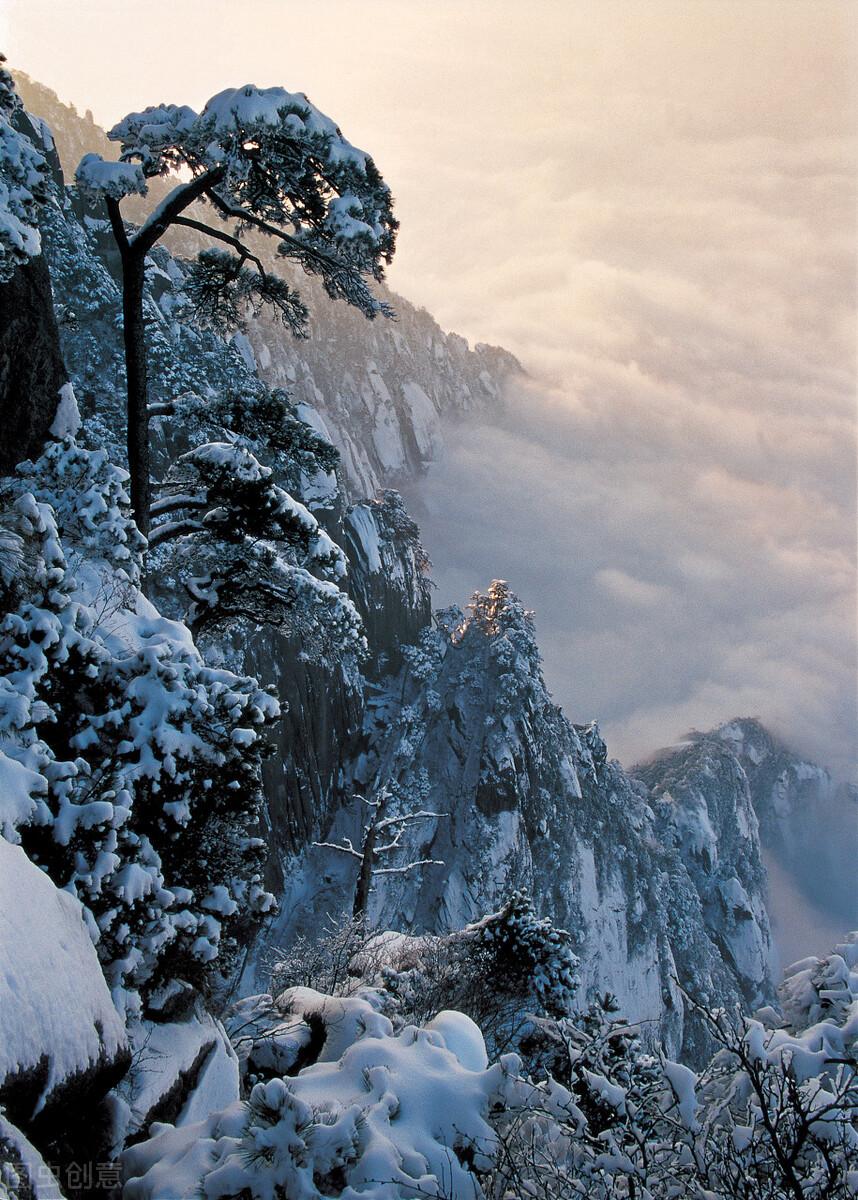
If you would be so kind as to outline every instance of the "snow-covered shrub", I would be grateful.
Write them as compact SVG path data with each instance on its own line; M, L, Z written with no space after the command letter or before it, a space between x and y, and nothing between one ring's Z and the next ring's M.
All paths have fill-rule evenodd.
M38 225L39 208L47 193L47 165L44 157L27 136L14 126L15 118L24 110L10 74L2 65L6 58L0 54L0 283L7 281L18 266L41 253L41 241Z
M402 657L412 678L422 684L431 683L436 677L442 661L442 653L443 641L436 630L429 626L421 630L416 643L401 648Z
M241 623L270 624L288 634L298 634L308 655L340 658L362 654L364 643L360 619L349 598L339 588L346 575L345 557L308 509L272 480L272 468L263 466L248 448L225 442L208 442L184 453L169 474L161 498L151 507L155 522L150 535L150 547L176 542L179 576L192 600L187 616L196 630L205 631L207 636L233 631Z
M766 1027L760 1021L703 1009L719 1052L702 1071L640 1052L636 1030L615 1016L609 997L582 1016L553 1023L564 1078L529 1079L514 1053L490 1067L478 1027L460 1013L444 1011L425 1024L399 1027L385 1015L383 989L334 998L297 986L276 997L252 997L235 1005L229 1025L246 1063L260 1075L246 1106L236 1105L195 1127L157 1129L151 1140L125 1154L126 1193L133 1200L178 1197L315 1197L331 1194L402 1200L422 1195L478 1200L526 1197L533 1200L846 1200L858 1186L856 972L850 968L836 988L852 997L847 1009L800 1030ZM384 935L388 942L416 943L399 935Z
M531 992L540 1011L557 1018L569 1012L577 986L576 972L578 961L570 946L571 940L568 932L555 927L549 919L537 917L531 898L526 892L516 891L500 911L484 918L467 930L476 949L476 955L486 961L488 981L495 983L499 991L526 993Z
M358 1196L380 1200L422 1195L474 1200L481 1196L479 1177L491 1168L496 1138L487 1119L519 1067L515 1055L489 1068L480 1031L462 1014L446 1013L422 1028L407 1025L398 1032L367 998L335 999L300 988L281 998L284 1023L291 1022L293 1046L303 1049L315 1037L314 1059L297 1074L256 1084L246 1104L237 1104L197 1125L158 1128L151 1139L123 1155L124 1200L167 1200L204 1194L212 1200L235 1198L310 1200L333 1195Z
M94 560L109 567L111 575L118 588L125 588L126 599L131 600L140 580L140 570L145 543L129 514L126 490L127 473L112 463L104 450L88 450L77 444L73 437L68 436L47 444L40 458L35 462L24 462L18 466L18 475L39 503L50 506L61 534L64 554L73 572L83 570L85 560Z
M299 932L286 947L277 947L271 951L268 962L269 984L272 994L279 995L292 987L309 987L326 994L340 996L351 995L365 985L365 979L373 977L374 972L366 959L376 938L363 917L354 917L340 922L329 921L315 937ZM372 961L379 970L384 961L383 946Z
M28 810L20 795L12 824L31 858L83 902L109 984L150 990L174 975L203 984L214 964L228 970L238 935L273 903L261 884L262 843L251 835L262 801L259 773L263 727L277 715L276 702L253 681L205 665L184 626L164 619L135 590L134 553L120 477L99 455L67 444L54 448L7 486L7 525L24 544L34 567L17 604L0 622L0 746L7 760L42 779ZM120 562L127 591L106 613L98 603L102 579L114 579ZM82 553L78 571L70 572L56 515ZM28 487L35 487L57 507L38 501Z
M397 1023L422 1024L443 1010L454 1009L465 1013L480 1026L493 1055L521 1046L522 1038L532 1037L534 1019L563 1016L571 1010L577 986L577 959L571 949L569 934L536 915L529 896L517 891L500 910L453 934L411 936L392 932L372 933L361 918L331 925L316 938L302 937L272 956L270 984L274 996L290 986L305 985L346 997L368 986L377 990L387 1014Z
M811 957L795 963L786 969L778 993L781 1008L788 1026L794 1030L801 1030L825 1020L843 1024L848 1018L850 1009L858 995L858 932L852 932L828 955L821 958Z
M838 991L850 990L848 1008L801 1029L767 1028L761 1021L702 1007L686 996L708 1027L718 1050L711 1062L697 1074L682 1064L640 1055L635 1046L634 1030L591 1013L591 1021L555 1029L566 1053L565 1084L551 1077L539 1084L516 1080L517 1094L493 1118L499 1144L495 1169L485 1188L495 1197L526 1194L536 1200L586 1196L598 1200L638 1197L654 1200L816 1200L853 1196L858 1186L857 977L853 970L845 981L838 971ZM788 972L788 980L803 972Z
M390 940L387 964L380 973L386 990L395 997L400 1011L411 1019L429 1016L442 1009L453 1008L465 1012L479 1024L494 1055L511 1048L523 1051L522 1042L530 1040L534 1019L562 1016L571 1010L577 986L577 959L571 949L569 935L546 919L538 918L526 893L516 892L498 912L447 936Z

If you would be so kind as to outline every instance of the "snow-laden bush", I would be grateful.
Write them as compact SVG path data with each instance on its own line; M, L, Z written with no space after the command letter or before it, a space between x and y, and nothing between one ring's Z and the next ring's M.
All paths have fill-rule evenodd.
M359 655L366 649L360 619L353 605L340 587L346 576L345 556L307 508L274 482L272 468L264 466L248 448L227 442L208 442L185 452L171 471L161 498L151 506L155 523L148 539L152 548L176 542L177 574L192 599L187 617L196 631L205 631L208 638L233 633L239 624L269 624L288 634L300 636L306 654L338 658Z
M249 1198L342 1196L389 1200L431 1195L449 1200L573 1200L844 1200L858 1189L858 1099L855 1052L858 1035L858 958L854 936L826 960L837 977L837 1003L848 991L849 1003L803 1029L787 1028L772 1011L763 1014L771 1023L698 1007L720 1050L700 1073L680 1063L641 1053L636 1030L617 1017L608 996L582 1015L546 1023L546 1035L555 1039L557 1075L528 1078L518 1054L507 1054L491 1067L479 1027L461 1013L442 1011L421 1026L390 1020L384 989L362 987L354 995L326 996L306 987L291 987L277 997L250 997L233 1006L226 1023L251 1089L247 1103L237 1104L195 1126L153 1128L151 1139L125 1153L126 1200L169 1200L173 1197Z
M104 450L87 450L70 437L47 443L38 461L21 463L17 469L19 477L38 502L51 508L62 539L64 555L73 572L84 571L87 558L109 566L118 591L122 590L127 600L132 601L140 580L141 556L146 544L127 512L126 473L112 463Z
M127 1151L123 1158L124 1200L167 1200L205 1195L211 1200L222 1198L312 1200L333 1195L371 1197L377 1200L424 1195L474 1200L481 1195L479 1176L491 1167L495 1136L487 1119L520 1067L514 1055L489 1068L479 1029L463 1014L446 1013L424 1027L406 1026L398 1032L368 998L335 999L304 988L281 997L282 1015L297 1054L315 1036L318 1044L313 1062L295 1075L255 1084L248 1099L194 1126L156 1128L150 1140Z
M632 1030L618 1022L601 1019L589 1030L564 1023L554 1030L566 1053L563 1084L551 1077L539 1084L517 1080L518 1097L493 1117L499 1149L485 1190L493 1196L526 1195L538 1200L639 1198L643 1200L845 1200L858 1192L858 1061L858 956L854 937L829 958L838 993L826 1016L800 1028L782 1026L774 1012L763 1013L777 1025L702 1007L688 996L719 1050L699 1074L679 1063L639 1055ZM787 972L786 997L794 999L794 981L807 967Z
M0 623L0 749L18 773L15 803L3 815L9 832L17 834L31 858L83 902L110 986L152 989L174 975L203 984L215 965L227 970L240 933L274 902L261 885L262 843L251 835L262 801L259 771L264 726L276 716L277 704L252 681L205 665L184 626L164 619L136 590L136 535L128 519L121 475L100 456L69 443L53 447L6 487L6 526L23 542L31 567L27 581L18 580L17 602ZM72 573L64 551L65 532L81 557ZM120 579L121 595L105 606L103 591ZM21 792L28 781L34 786L28 797Z
M38 211L47 194L47 164L44 157L27 136L15 127L14 121L23 108L10 74L2 65L6 58L0 54L0 283L7 281L17 267L41 253L41 241L38 225Z

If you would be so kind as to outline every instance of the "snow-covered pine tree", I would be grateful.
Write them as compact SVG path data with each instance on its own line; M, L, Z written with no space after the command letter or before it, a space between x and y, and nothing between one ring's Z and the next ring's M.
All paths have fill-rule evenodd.
M262 802L259 770L263 727L277 714L276 702L254 682L205 665L184 626L163 618L137 591L141 538L128 514L123 474L101 453L82 450L69 439L55 444L4 487L6 537L18 539L4 590L7 611L0 624L0 733L6 757L42 775L46 788L17 823L17 834L30 857L83 901L106 975L119 1001L126 990L150 995L165 981L180 978L205 987L214 969L227 970L239 935L273 903L261 884L262 845L252 834Z
M0 54L0 284L10 279L15 269L41 253L41 240L38 225L38 211L47 191L47 164L43 155L26 135L14 127L14 120L24 109L10 74L3 66L6 57Z
M320 278L328 294L352 304L370 318L388 310L367 285L366 276L380 281L394 251L396 228L390 192L370 157L347 142L338 127L302 94L250 86L226 90L211 98L199 115L187 106L163 105L128 115L108 133L121 144L121 162L112 163L93 153L83 157L75 177L82 192L105 205L122 263L124 334L128 401L127 424L132 506L139 528L148 533L150 494L147 362L143 315L144 269L147 255L172 225L186 226L229 248L203 251L192 271L188 289L203 318L219 326L238 320L245 302L269 304L292 332L305 335L307 311L299 296L271 271L247 243L246 234L251 231L274 238L278 253ZM179 182L139 228L129 233L122 218L120 202L131 194L146 195L148 179L189 171L191 179ZM195 201L209 206L215 224L187 215Z
M193 394L180 397L168 408L192 448L178 454L152 506L149 571L169 583L170 605L189 621L197 635L211 641L218 634L233 635L239 626L270 624L286 635L297 635L307 656L338 660L363 654L365 644L359 614L341 587L346 577L346 558L310 510L290 493L303 491L319 476L332 475L328 495L336 496L336 450L299 418L285 393L259 385L206 401ZM185 605L175 603L183 591L187 597Z

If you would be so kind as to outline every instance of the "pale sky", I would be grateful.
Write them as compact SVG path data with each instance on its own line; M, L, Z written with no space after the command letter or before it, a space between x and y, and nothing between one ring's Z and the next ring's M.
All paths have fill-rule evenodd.
M147 104L170 100L200 107L212 92L248 82L305 91L361 147L371 152L396 196L402 231L390 283L452 330L513 349L536 380L505 424L463 435L417 497L443 601L459 599L494 576L506 577L536 613L549 684L573 721L601 717L613 752L628 762L685 731L739 715L759 715L812 754L846 772L856 759L855 480L856 100L858 6L848 0L430 0L286 0L229 4L216 0L150 0L146 4L77 0L0 0L0 42L11 61L105 124Z

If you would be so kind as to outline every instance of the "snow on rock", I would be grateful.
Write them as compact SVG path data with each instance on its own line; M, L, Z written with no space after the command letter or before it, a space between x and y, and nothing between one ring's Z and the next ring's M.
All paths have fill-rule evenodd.
M741 717L698 737L728 746L746 774L763 845L796 888L812 904L825 904L831 928L850 928L855 916L854 862L858 861L858 788L854 783L838 782L825 770L785 746L755 719ZM792 906L793 901L779 894L782 887L780 872L772 872L772 906L775 913Z
M427 461L434 461L439 457L443 447L443 442L438 414L432 402L422 387L414 381L408 379L402 386L402 393L410 415L410 425L422 458Z
M117 1095L126 1107L120 1141L145 1133L153 1122L169 1120L179 1125L193 1124L232 1103L239 1098L239 1061L221 1024L198 1003L184 1018L170 1022L140 1021L132 1023L129 1031L134 1065L117 1088Z
M800 1030L815 1025L824 1018L842 1023L847 1020L851 1011L858 1002L858 932L852 932L827 956L806 958L786 968L778 994L784 1017L791 1028Z
M313 1200L333 1192L382 1200L413 1194L443 1194L457 1200L475 1200L481 1193L474 1171L489 1168L497 1140L486 1118L507 1077L519 1069L515 1055L487 1069L478 1031L453 1013L433 1027L406 1026L398 1034L367 1000L353 997L327 1009L329 1037L322 1058L293 1076L255 1084L247 1105L236 1104L191 1127L158 1126L150 1140L128 1150L123 1157L124 1200L188 1200L203 1193L211 1200L221 1197L289 1195L294 1200ZM296 1018L317 1016L332 999L306 989L293 989L287 998Z
M60 890L29 860L22 849L0 838L0 1097L17 1111L27 1101L20 1119L28 1119L48 1103L53 1093L76 1076L112 1065L128 1051L124 1024L115 1010L84 920L81 904L66 892Z
M450 1010L445 1010L438 1013L426 1024L426 1028L440 1034L444 1044L456 1057L461 1065L472 1071L484 1071L488 1066L488 1057L482 1033L476 1023L463 1013Z
M312 297L314 336L301 344L282 338L265 312L248 332L262 376L271 384L285 387L301 406L313 409L341 456L341 479L350 500L374 494L381 487L398 486L419 475L442 456L452 421L467 414L501 408L504 382L522 371L515 358L497 347L481 346L471 349L463 338L442 332L430 315L397 296L388 297L397 314L397 323L367 324L345 306L329 306L314 281L302 281L302 290Z
M38 226L38 206L45 198L47 164L43 155L28 136L15 126L15 119L23 109L9 73L0 64L0 282L8 281L17 266L41 253L41 238Z
M16 844L20 840L17 829L35 816L38 806L35 797L47 791L47 783L43 776L16 758L11 758L0 750L0 837ZM4 692L3 681L0 681L0 693ZM5 697L0 694L0 701L5 706Z
M414 642L432 617L428 575L429 561L420 541L418 527L410 517L399 494L392 490L382 490L375 498L352 506L347 512L344 525L344 545L350 560L350 590L365 625L368 640L376 656L384 656L388 670L398 662L400 646Z
M16 1126L12 1125L0 1111L0 1200L64 1200L55 1175L40 1153Z
M59 390L59 401L54 419L49 431L52 436L60 440L66 437L75 437L80 429L81 419L72 383L67 382Z

